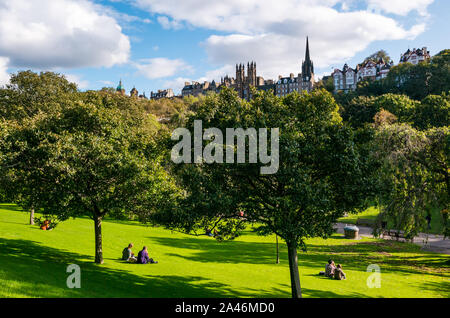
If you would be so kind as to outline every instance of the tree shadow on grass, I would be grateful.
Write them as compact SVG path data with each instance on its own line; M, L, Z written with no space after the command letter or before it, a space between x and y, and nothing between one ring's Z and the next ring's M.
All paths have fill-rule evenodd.
M424 275L431 275L441 277L448 277L450 273L449 264L450 256L421 251L419 247L401 242L384 241L380 242L361 242L357 244L334 245L330 246L326 245L309 245L309 249L312 253L306 257L299 256L299 260L302 265L309 266L313 266L317 265L317 257L313 255L328 255L334 260L336 264L341 263L345 268L353 270L366 271L368 265L373 264L379 265L383 271L395 272L401 275L415 274Z
M422 284L421 287L428 290L441 293L444 298L450 298L450 279L449 281L437 282L427 282Z
M109 297L158 297L163 298L230 297L286 297L286 291L281 289L257 290L249 288L244 292L232 290L231 286L209 280L201 276L153 275L136 275L125 270L112 269L102 265L97 265L92 262L92 257L40 245L35 241L7 239L0 238L0 297L71 297L75 298L88 297L104 298ZM78 264L81 269L81 289L69 289L66 284L67 279L70 274L66 271L68 264Z
M378 264L385 270L403 275L414 274L422 274L444 277L449 274L448 262L450 257L421 251L418 247L400 242L382 241L374 242L359 242L349 244L333 245L308 244L308 252L298 251L299 267L315 268L318 272L324 270L324 266L330 258L334 260L336 264L341 263L345 269L366 272L368 264ZM218 242L213 239L179 238L149 238L158 244L177 248L181 250L190 250L189 253L172 253L168 255L193 261L207 263L228 263L237 264L241 263L254 264L275 264L275 243L245 242L234 241L228 242ZM284 244L280 244L280 259L287 259L287 252ZM394 253L403 253L400 256Z
M28 212L23 210L22 208L15 204L5 203L0 203L0 209L10 210L11 211L25 212L29 213Z
M219 242L212 238L208 239L202 238L168 238L150 237L149 239L160 245L174 247L180 249L195 251L195 253L189 252L187 256L180 253L171 253L166 255L178 257L193 261L208 263L216 263L237 264L241 263L256 264L274 264L276 261L276 243L229 241ZM287 258L287 252L283 244L280 244L280 258Z

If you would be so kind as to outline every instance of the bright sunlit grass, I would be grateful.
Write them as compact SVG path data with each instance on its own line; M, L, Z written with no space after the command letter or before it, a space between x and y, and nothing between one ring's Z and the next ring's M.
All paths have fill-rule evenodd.
M164 229L144 226L137 223L103 222L103 245L105 265L93 264L94 246L94 223L88 219L70 220L60 224L52 231L42 231L36 226L27 225L28 215L12 205L2 204L0 208L0 297L290 297L290 284L286 247L280 243L281 264L275 264L275 237L260 237L249 231L234 241L220 243L209 237L196 237L173 232ZM450 256L424 252L417 246L412 244L369 239L355 241L347 240L336 234L328 240L312 239L308 241L308 253L299 253L301 283L305 297L450 297ZM135 254L144 245L148 245L150 254L160 264L148 265L127 264L119 260L123 248L132 241L135 245ZM330 257L342 264L348 277L346 281L330 280L317 275ZM81 289L67 289L66 284L68 264L78 264L81 268ZM378 264L381 268L382 285L380 289L366 287L366 281L369 275L366 271L368 264Z

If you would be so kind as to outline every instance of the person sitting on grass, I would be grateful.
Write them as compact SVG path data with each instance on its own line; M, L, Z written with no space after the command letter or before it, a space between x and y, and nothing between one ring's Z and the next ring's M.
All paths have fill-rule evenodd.
M138 253L137 262L139 264L146 264L151 263L149 264L154 264L159 263L150 258L149 257L148 251L146 246L144 246L142 250Z
M127 246L129 247L124 248L122 255L122 260L124 260L130 262L136 262L137 260L133 253L131 249L133 246L133 244L131 243Z
M49 230L50 224L51 222L47 219L46 219L41 226L41 230Z
M345 280L346 278L346 276L342 269L342 266L339 264L338 264L334 272L334 278L338 280Z
M335 269L336 269L334 261L330 259L326 265L325 268L325 276L328 277L332 278L333 277L335 273Z

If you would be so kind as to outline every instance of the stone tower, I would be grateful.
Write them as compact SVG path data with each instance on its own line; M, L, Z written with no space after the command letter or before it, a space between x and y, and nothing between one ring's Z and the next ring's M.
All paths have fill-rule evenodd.
M120 80L119 84L116 89L116 92L121 95L125 95L125 90L122 84L122 81Z
M250 99L250 86L257 87L257 82L256 63L252 61L247 63L247 74L245 74L245 64L236 65L236 89L240 98L246 99Z
M305 59L302 63L302 88L303 90L307 90L308 92L312 90L314 83L314 66L312 61L310 58L309 42L309 38L307 36L306 43L306 48Z
M130 96L133 97L138 97L138 92L136 88L134 86L133 88L130 92Z

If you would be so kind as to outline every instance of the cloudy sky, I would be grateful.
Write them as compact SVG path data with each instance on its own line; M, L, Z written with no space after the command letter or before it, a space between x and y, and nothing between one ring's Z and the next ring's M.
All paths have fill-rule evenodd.
M309 35L311 54L318 76L329 74L333 68L340 67L347 62L351 67L379 49L385 49L397 64L401 53L408 49L427 46L433 55L450 46L450 1L444 0L179 0L0 0L0 85L7 83L10 73L28 69L36 71L49 70L65 74L69 80L76 82L82 90L116 86L121 78L128 92L134 86L149 97L151 90L173 88L177 94L185 81L220 80L221 76L228 74L234 76L235 64L256 61L258 74L266 78L299 73L305 52L305 38Z

